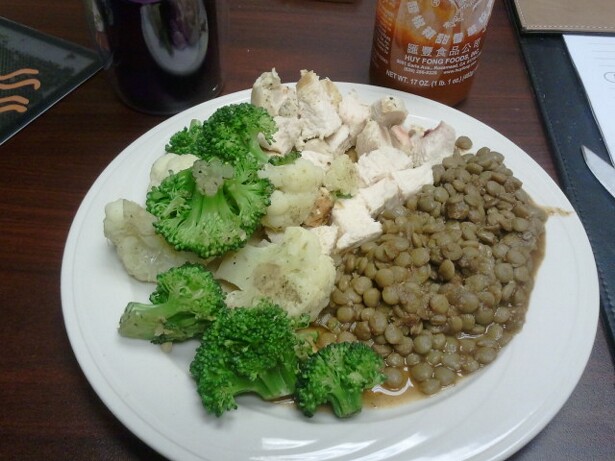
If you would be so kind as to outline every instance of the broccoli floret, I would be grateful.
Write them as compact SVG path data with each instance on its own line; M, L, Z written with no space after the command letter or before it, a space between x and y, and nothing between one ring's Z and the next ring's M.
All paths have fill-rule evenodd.
M238 162L232 166L214 157L209 160L199 160L194 163L193 167L168 176L159 186L155 187L147 194L146 209L157 218L153 225L157 232L176 249L193 251L203 258L217 257L229 251L241 248L260 225L261 219L265 214L270 203L273 186L269 180L257 176L258 167L254 163Z
M197 155L207 158L213 154L234 165L236 161L250 157L260 164L267 162L269 157L261 147L259 141L259 135L262 135L267 142L273 142L273 136L277 130L277 126L273 118L265 109L249 103L240 103L223 106L216 110L207 120L203 122L201 135L196 139Z
M269 163L275 166L286 165L294 163L297 159L301 158L301 153L297 150L292 150L284 155L274 155L269 158Z
M299 320L289 316L283 309L269 300L263 298L253 307L229 308L221 313L216 320L205 332L190 367L190 371L197 384L197 391L206 410L218 416L237 407L235 396L246 393L254 393L266 400L292 395L295 389L298 367L298 356L302 341L296 332L297 328L304 326L303 319Z
M277 131L278 127L274 119L264 108L248 103L238 103L219 107L206 121L192 120L189 126L172 135L164 150L168 152L178 154L192 154L206 160L216 156L234 165L236 161L244 161L248 158L260 164L267 162L269 157L262 148L259 141L259 136L269 143L273 142L273 136Z
M171 342L178 342L201 336L203 332L225 307L225 294L219 283L208 269L199 264L187 263L181 266L174 267L158 275L156 288L149 298L151 304L135 302L129 302L120 320L119 332L122 336L150 341L156 344Z
M344 342L340 343L332 343L319 350L308 358L301 366L296 387L295 400L298 406L306 416L312 417L320 405L330 404L336 416L343 418L348 417L361 411L362 407L362 395L364 391L384 382L385 376L382 371L384 364L383 359L366 344L358 342Z
M202 122L196 119L191 121L190 125L184 128L170 137L169 143L164 147L167 152L180 155L185 154L192 154L196 155L198 149L197 146L197 141L203 136L202 127Z

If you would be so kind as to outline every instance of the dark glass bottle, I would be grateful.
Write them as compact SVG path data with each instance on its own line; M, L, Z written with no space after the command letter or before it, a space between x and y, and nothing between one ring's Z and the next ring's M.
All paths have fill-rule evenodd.
M163 115L174 114L218 95L222 87L222 74L220 62L220 27L216 0L85 0L93 33L106 70L113 86L120 98L129 106L137 110L153 114Z

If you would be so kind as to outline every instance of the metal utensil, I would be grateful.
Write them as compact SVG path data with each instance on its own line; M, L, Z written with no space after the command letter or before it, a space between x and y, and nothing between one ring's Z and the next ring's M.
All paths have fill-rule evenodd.
M600 157L591 150L585 146L581 146L582 153L586 164L593 174L607 191L615 198L615 168L609 163Z

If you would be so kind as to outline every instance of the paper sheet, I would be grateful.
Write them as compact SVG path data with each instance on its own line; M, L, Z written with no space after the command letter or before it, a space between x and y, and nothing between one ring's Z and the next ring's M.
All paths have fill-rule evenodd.
M612 161L615 166L615 36L581 35L572 35L566 34L564 38L567 48L582 82L598 125L603 137L604 142Z

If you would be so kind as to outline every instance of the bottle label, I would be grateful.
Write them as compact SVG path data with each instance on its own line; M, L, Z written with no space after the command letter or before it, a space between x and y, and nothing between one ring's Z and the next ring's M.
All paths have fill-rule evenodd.
M372 67L381 72L379 80L389 86L410 90L419 94L461 84L473 77L483 45L483 37L490 15L494 0L380 0L377 7L372 56Z

